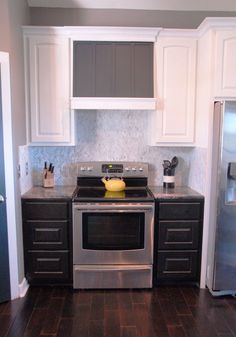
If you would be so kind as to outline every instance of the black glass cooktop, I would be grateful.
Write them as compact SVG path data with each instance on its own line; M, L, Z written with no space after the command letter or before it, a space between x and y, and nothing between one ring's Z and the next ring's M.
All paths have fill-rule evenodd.
M142 201L146 201L153 200L153 197L150 191L146 188L127 188L123 191L119 192L114 192L108 191L104 188L95 188L85 187L87 188L82 187L78 187L75 192L74 197L74 201L99 201L120 200L127 201L131 200Z

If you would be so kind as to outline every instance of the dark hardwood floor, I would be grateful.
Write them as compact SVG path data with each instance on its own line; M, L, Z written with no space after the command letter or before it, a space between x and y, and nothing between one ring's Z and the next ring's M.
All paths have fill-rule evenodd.
M15 300L7 303L0 304L0 337L105 337L236 337L236 299L232 297L214 298L206 290L190 287L162 287L151 290L108 290L74 291L69 288L52 287L48 288L42 288L32 287L24 298Z

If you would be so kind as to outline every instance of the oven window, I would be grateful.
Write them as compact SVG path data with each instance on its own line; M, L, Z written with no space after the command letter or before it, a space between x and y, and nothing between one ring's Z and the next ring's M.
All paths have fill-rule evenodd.
M100 213L92 212L83 214L83 249L100 250L123 250L144 249L144 237L145 215L144 213Z

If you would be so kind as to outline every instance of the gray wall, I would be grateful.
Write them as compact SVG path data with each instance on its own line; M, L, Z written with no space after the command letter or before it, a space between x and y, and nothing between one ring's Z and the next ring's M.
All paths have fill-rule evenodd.
M31 18L31 25L49 25L60 26L67 25L71 26L75 25L88 26L120 26L153 27L176 28L197 28L204 18L209 16L236 16L236 12L189 11L161 11L139 10L122 10L117 9L113 10L109 9L79 9L51 8L30 8Z
M1 0L0 3L0 51L5 51L5 52L9 51L10 46L9 37L9 24L8 7L7 0Z
M23 44L22 25L30 24L30 15L26 0L0 0L0 51L8 52L10 56L11 90L12 102L12 120L13 138L14 170L16 204L17 234L19 278L20 283L24 277L23 256L22 233L21 208L19 186L17 174L18 154L18 146L26 143L25 118L24 84Z

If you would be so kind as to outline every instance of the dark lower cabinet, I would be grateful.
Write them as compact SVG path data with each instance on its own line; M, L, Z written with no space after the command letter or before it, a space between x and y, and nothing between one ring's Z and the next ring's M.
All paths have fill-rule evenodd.
M199 283L200 276L202 233L204 200L202 197L195 200L185 200L181 199L169 200L156 200L155 240L154 245L154 285L166 283L190 282Z
M71 201L62 199L58 200L28 200L22 199L23 228L24 253L25 273L27 279L30 284L48 284L61 283L66 284L72 282L72 230L71 207Z

